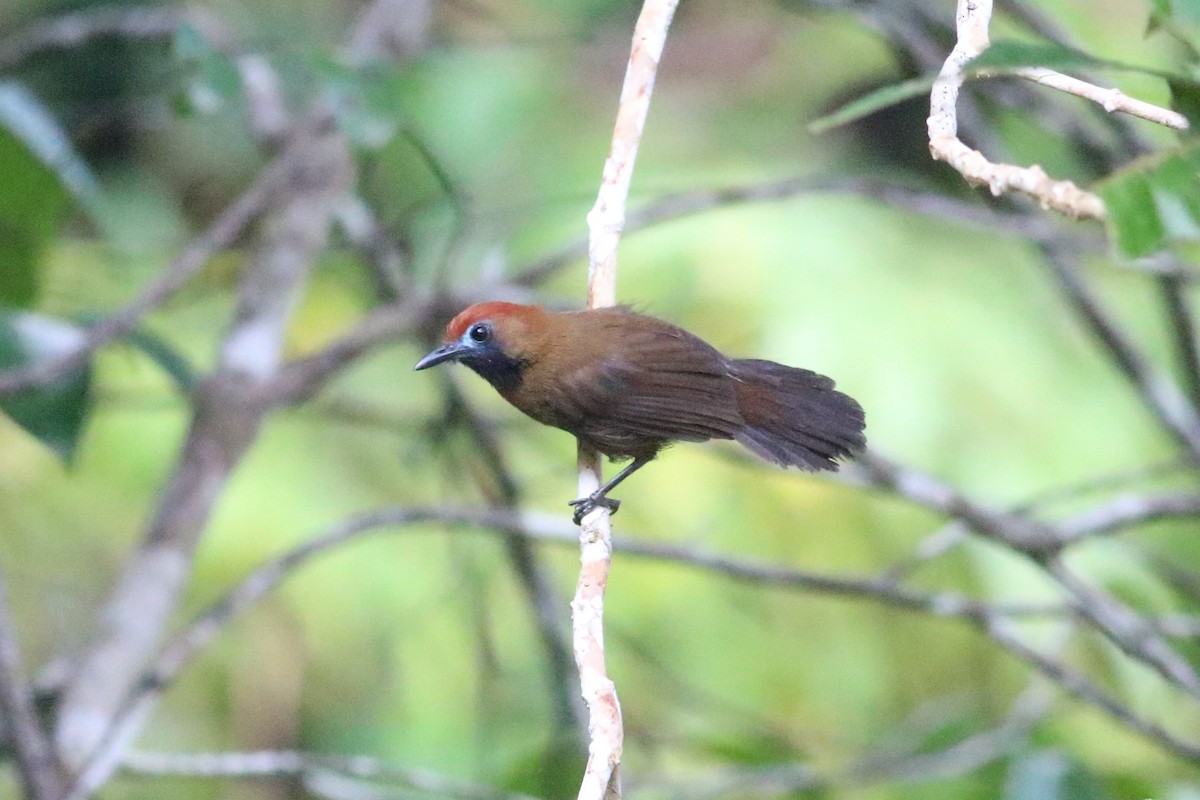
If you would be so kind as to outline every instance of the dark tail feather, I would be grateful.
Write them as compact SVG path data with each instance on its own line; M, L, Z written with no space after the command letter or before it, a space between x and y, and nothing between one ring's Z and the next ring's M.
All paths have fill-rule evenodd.
M806 470L837 470L838 459L851 456L866 447L864 410L854 399L834 389L834 381L816 373L763 360L736 360L729 362L730 374L737 380L738 406L746 425L733 435L737 441L766 460L785 466L796 466Z

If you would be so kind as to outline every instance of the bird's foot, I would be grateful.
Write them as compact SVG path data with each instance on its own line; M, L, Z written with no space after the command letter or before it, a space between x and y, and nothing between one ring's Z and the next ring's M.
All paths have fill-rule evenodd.
M582 519L594 509L602 507L608 509L610 514L615 514L620 506L620 500L609 498L597 492L585 497L569 501L569 505L575 507L573 518L574 524L581 525Z

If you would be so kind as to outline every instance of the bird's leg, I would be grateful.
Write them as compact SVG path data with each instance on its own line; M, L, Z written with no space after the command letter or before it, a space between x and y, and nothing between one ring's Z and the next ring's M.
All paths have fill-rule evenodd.
M607 494L620 483L650 461L652 458L636 458L600 488L587 497L579 498L568 503L575 508L573 520L576 525L580 525L584 516L600 506L606 508L614 515L620 506L620 500L607 498Z

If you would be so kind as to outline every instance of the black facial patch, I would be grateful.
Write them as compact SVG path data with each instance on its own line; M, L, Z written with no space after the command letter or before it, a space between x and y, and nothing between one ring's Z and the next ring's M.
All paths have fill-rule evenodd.
M460 359L462 363L469 367L486 380L500 392L511 392L518 388L522 380L524 371L528 366L528 362L502 352L492 341Z

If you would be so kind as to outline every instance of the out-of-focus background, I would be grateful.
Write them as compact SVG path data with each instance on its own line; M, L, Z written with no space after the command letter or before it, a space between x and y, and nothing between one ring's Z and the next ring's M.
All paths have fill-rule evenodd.
M577 561L565 502L576 494L574 441L523 418L464 368L412 372L449 316L482 295L575 308L584 302L586 213L596 196L638 4L620 0L244 0L183 5L8 0L0 9L0 347L7 368L51 362L165 276L179 275L135 325L53 379L6 394L0 424L0 568L23 665L42 721L74 771L107 745L76 728L99 686L103 722L154 694L110 751L116 771L97 787L104 798L435 797L574 797L585 753L566 636ZM866 408L872 457L835 479L774 470L729 445L679 445L620 488L619 538L670 549L671 559L617 552L608 595L606 645L627 725L623 768L628 798L1200 798L1198 502L1193 270L1185 240L1195 234L1194 166L1125 191L1119 169L1169 163L1178 135L1011 78L968 85L961 118L963 137L989 154L1090 185L1107 177L1124 240L1114 253L1101 227L974 189L927 155L928 91L820 135L808 125L877 88L933 74L953 44L954 3L684 0L668 40L635 176L617 289L621 300L691 329L731 355L765 357L829 374ZM1194 13L1161 1L998 3L992 36L1180 74L1194 58ZM366 511L397 507L462 511L516 506L558 541L529 544L480 524L386 526L313 556L220 629L157 694L138 678L162 646L258 567ZM1186 108L1195 88L1142 70L1107 70L1080 57L1068 65L1149 102ZM1 726L0 797L20 797L10 722ZM1079 535L1068 548L1020 549L1025 520L1059 523L1034 535ZM367 756L358 775L342 761L289 769L284 755ZM123 676L104 675L103 643L132 653ZM703 553L769 569L730 575L696 559ZM158 568L181 594L144 602ZM262 751L281 774L260 776L238 754ZM286 177L266 197L250 188L272 169ZM115 587L141 586L132 607L113 603ZM144 613L150 641L128 634Z

